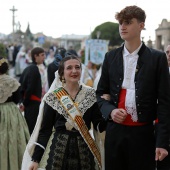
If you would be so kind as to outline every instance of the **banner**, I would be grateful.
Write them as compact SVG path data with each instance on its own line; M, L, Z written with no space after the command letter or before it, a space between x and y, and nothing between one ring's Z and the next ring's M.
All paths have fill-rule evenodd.
M105 54L108 50L108 45L109 41L105 40L95 39L89 39L91 40L86 40L85 53L85 64L86 66L89 60L93 63L98 65L102 64L105 56Z

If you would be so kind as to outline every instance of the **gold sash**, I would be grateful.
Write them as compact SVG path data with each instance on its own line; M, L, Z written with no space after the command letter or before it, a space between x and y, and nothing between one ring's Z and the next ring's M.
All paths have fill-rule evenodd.
M53 91L53 92L64 108L65 110L69 115L75 123L78 128L79 131L81 135L87 144L92 153L97 161L98 164L100 168L102 167L101 162L101 157L100 152L96 144L91 136L87 127L84 121L76 104L76 102L75 104L69 95L68 95L64 88L61 87L57 89Z

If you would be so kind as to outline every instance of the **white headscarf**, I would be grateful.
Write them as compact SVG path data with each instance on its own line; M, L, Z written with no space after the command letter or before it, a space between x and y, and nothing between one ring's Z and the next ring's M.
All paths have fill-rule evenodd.
M28 143L23 157L22 166L21 170L29 170L29 168L31 164L31 157L34 151L35 146L38 145L43 148L45 148L36 142L38 137L39 131L41 127L41 123L43 118L43 112L45 100L47 96L51 92L55 90L57 88L62 87L62 84L60 80L59 79L58 70L55 74L55 78L50 88L46 94L44 96L41 102L39 109L39 113L35 127L30 139ZM92 100L93 102L88 103L86 107L84 107L81 103L79 106L82 113L85 113L86 110L92 106L95 101L94 96L92 95L88 95L89 98L93 98ZM91 90L89 91L95 93L95 90L90 87L83 85L85 84L80 84L85 88L82 89L86 90L84 91ZM80 98L84 99L86 93L82 92L82 97L80 94ZM45 170L45 169L41 167L37 169L40 170ZM42 166L44 166L43 164Z
M32 162L31 161L32 158L31 157L33 153L35 147L37 143L36 142L38 137L39 131L41 127L41 124L43 116L44 102L45 104L44 100L47 94L53 91L57 88L62 86L62 84L60 80L59 79L58 71L56 71L55 74L55 78L50 88L46 94L43 98L40 105L39 109L39 113L36 124L34 130L26 147L26 149L24 153L22 164L22 166L21 170L29 170L29 168ZM39 168L37 169L39 170L43 170L45 169Z

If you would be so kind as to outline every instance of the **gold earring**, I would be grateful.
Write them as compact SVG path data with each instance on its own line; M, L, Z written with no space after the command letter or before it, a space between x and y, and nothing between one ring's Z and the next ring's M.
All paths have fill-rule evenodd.
M64 87L65 80L63 76L62 81L62 86Z

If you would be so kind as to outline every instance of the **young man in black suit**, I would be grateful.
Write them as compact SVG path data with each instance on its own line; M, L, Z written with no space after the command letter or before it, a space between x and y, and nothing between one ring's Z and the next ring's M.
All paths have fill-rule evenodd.
M32 64L27 67L23 72L19 81L21 84L21 101L23 105L20 105L21 109L25 110L24 111L24 115L29 129L30 134L32 134L34 127L36 123L37 118L39 111L39 106L41 101L42 93L42 87L41 76L39 70L38 65L43 64L45 58L45 54L44 49L43 49L39 47L36 47L32 49L31 53L32 61L33 61Z
M157 160L162 161L168 154L167 150L169 137L168 126L170 118L170 86L168 66L165 53L149 48L141 41L141 32L144 28L146 15L144 10L136 6L127 6L115 15L115 17L119 23L119 30L121 38L125 41L121 47L106 53L105 59L103 64L101 77L97 89L97 99L104 118L108 121L105 140L105 170L155 170ZM158 125L157 137L155 137L153 121L157 118L159 119ZM110 102L101 97L104 94L111 94Z

